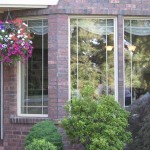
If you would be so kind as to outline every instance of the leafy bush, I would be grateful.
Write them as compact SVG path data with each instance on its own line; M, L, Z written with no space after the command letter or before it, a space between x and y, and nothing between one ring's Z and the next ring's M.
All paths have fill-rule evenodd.
M25 150L57 150L57 147L52 144L51 143L44 140L45 139L40 140L34 139L32 143L25 147Z
M128 145L127 149L132 150L150 150L150 93L146 93L148 94L143 95L140 99L136 100L131 106L129 110L131 113L129 120L130 128L131 133L132 131L133 138L133 142Z
M39 140L43 139L48 142L52 143L53 145L57 146L57 148L58 150L62 150L63 149L62 140L62 139L55 126L53 122L49 121L42 121L42 122L35 124L31 129L29 133L26 138L25 145L26 146L30 145L33 141L35 139Z
M127 121L129 113L125 110L115 101L113 96L104 96L100 97L97 99L93 93L94 93L94 89L90 86L85 86L85 87L81 93L81 94L80 98L73 98L73 100L67 104L66 109L66 111L71 115L67 118L64 118L61 123L63 128L64 128L72 143L82 143L86 149L91 150L97 150L95 149L104 150L122 150L126 143L130 142L131 138L131 133L126 130L128 126L128 121Z

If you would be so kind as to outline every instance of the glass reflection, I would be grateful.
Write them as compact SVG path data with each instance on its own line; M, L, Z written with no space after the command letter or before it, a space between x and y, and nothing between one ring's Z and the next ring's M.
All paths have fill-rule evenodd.
M24 114L46 114L48 105L48 54L48 33L45 33L44 27L42 25L48 20L34 20L30 21L29 19L28 24L31 29L32 26L32 30L35 31L33 41L34 48L32 56L26 63L22 64L21 70L22 76L22 90L21 97L22 95L21 108L21 113ZM39 27L37 29L35 25Z
M150 91L150 56L149 58L150 50L150 42L149 44L150 36L150 31L149 20L125 20L125 25L126 23L124 36L125 40L125 49L124 47L125 53L125 105L128 106L135 100L147 95ZM135 47L130 47L133 46ZM128 27L127 25L128 23Z
M106 95L110 94L114 95L114 24L114 20L112 19L71 19L70 29L71 35L71 80L72 96L77 95L79 96L80 92L84 85L91 85L96 88L95 89L95 93L99 95L106 94ZM113 48L110 50L108 50L108 46L110 46Z

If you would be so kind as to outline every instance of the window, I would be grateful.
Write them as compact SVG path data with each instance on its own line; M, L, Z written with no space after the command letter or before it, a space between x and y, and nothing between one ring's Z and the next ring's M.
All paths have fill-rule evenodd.
M19 98L20 102L19 109L19 114L32 115L41 115L43 116L48 114L48 23L47 19L40 19L38 20L27 20L26 23L27 23L29 28L33 33L34 34L33 43L34 48L32 56L28 61L23 64L19 64L20 72L19 74L21 74L20 79L20 84L18 90Z
M142 96L146 96L150 91L150 56L149 58L150 50L150 24L150 20L148 19L125 19L124 24L124 52L125 58L124 56L125 68L125 106L129 106L134 100L138 99Z
M115 81L114 79L117 74L114 70L115 63L115 59L116 51L115 53L114 34L114 28L115 26L114 19L110 18L111 19L99 18L71 18L70 21L70 43L71 51L70 49L71 61L71 96L79 96L80 92L85 84L91 85L95 88L95 92L99 95L105 94L106 95L114 95L115 93Z

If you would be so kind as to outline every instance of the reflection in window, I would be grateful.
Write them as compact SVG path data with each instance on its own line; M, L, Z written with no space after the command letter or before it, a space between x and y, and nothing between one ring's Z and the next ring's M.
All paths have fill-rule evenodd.
M29 60L29 61L24 64L23 63L21 67L21 71L22 85L21 83L22 89L22 93L21 98L22 96L21 103L21 113L24 114L46 114L48 113L47 109L48 103L48 42L47 25L47 21L46 19L42 20L43 19L39 20L29 20L27 21L29 29L34 33L33 43L34 47L34 48L32 56Z
M110 94L114 95L114 20L112 19L93 19L95 18L89 19L84 18L80 19L73 18L70 20L71 52L71 86L72 96L77 95L79 94L84 85L91 85L95 87L95 92L99 95L106 94L106 95Z
M127 106L131 104L134 100L138 99L142 96L150 93L150 56L149 58L150 51L150 20L125 20L124 25L125 23L124 35L124 39L125 39L124 43L125 47L124 46L125 58L125 105Z

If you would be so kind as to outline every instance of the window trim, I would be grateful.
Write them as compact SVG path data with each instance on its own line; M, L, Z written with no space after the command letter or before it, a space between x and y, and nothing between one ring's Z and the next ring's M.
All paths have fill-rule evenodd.
M119 102L118 95L118 38L117 23L117 17L115 16L87 16L83 15L85 16L79 16L73 15L69 17L68 22L68 39L69 37L68 42L68 58L69 56L68 62L69 66L68 67L69 71L68 69L68 78L69 76L68 80L69 96L68 96L70 101L71 99L71 48L70 43L71 45L70 32L70 20L74 18L79 19L85 18L88 19L113 19L114 21L114 88L115 92L114 96L116 101Z

